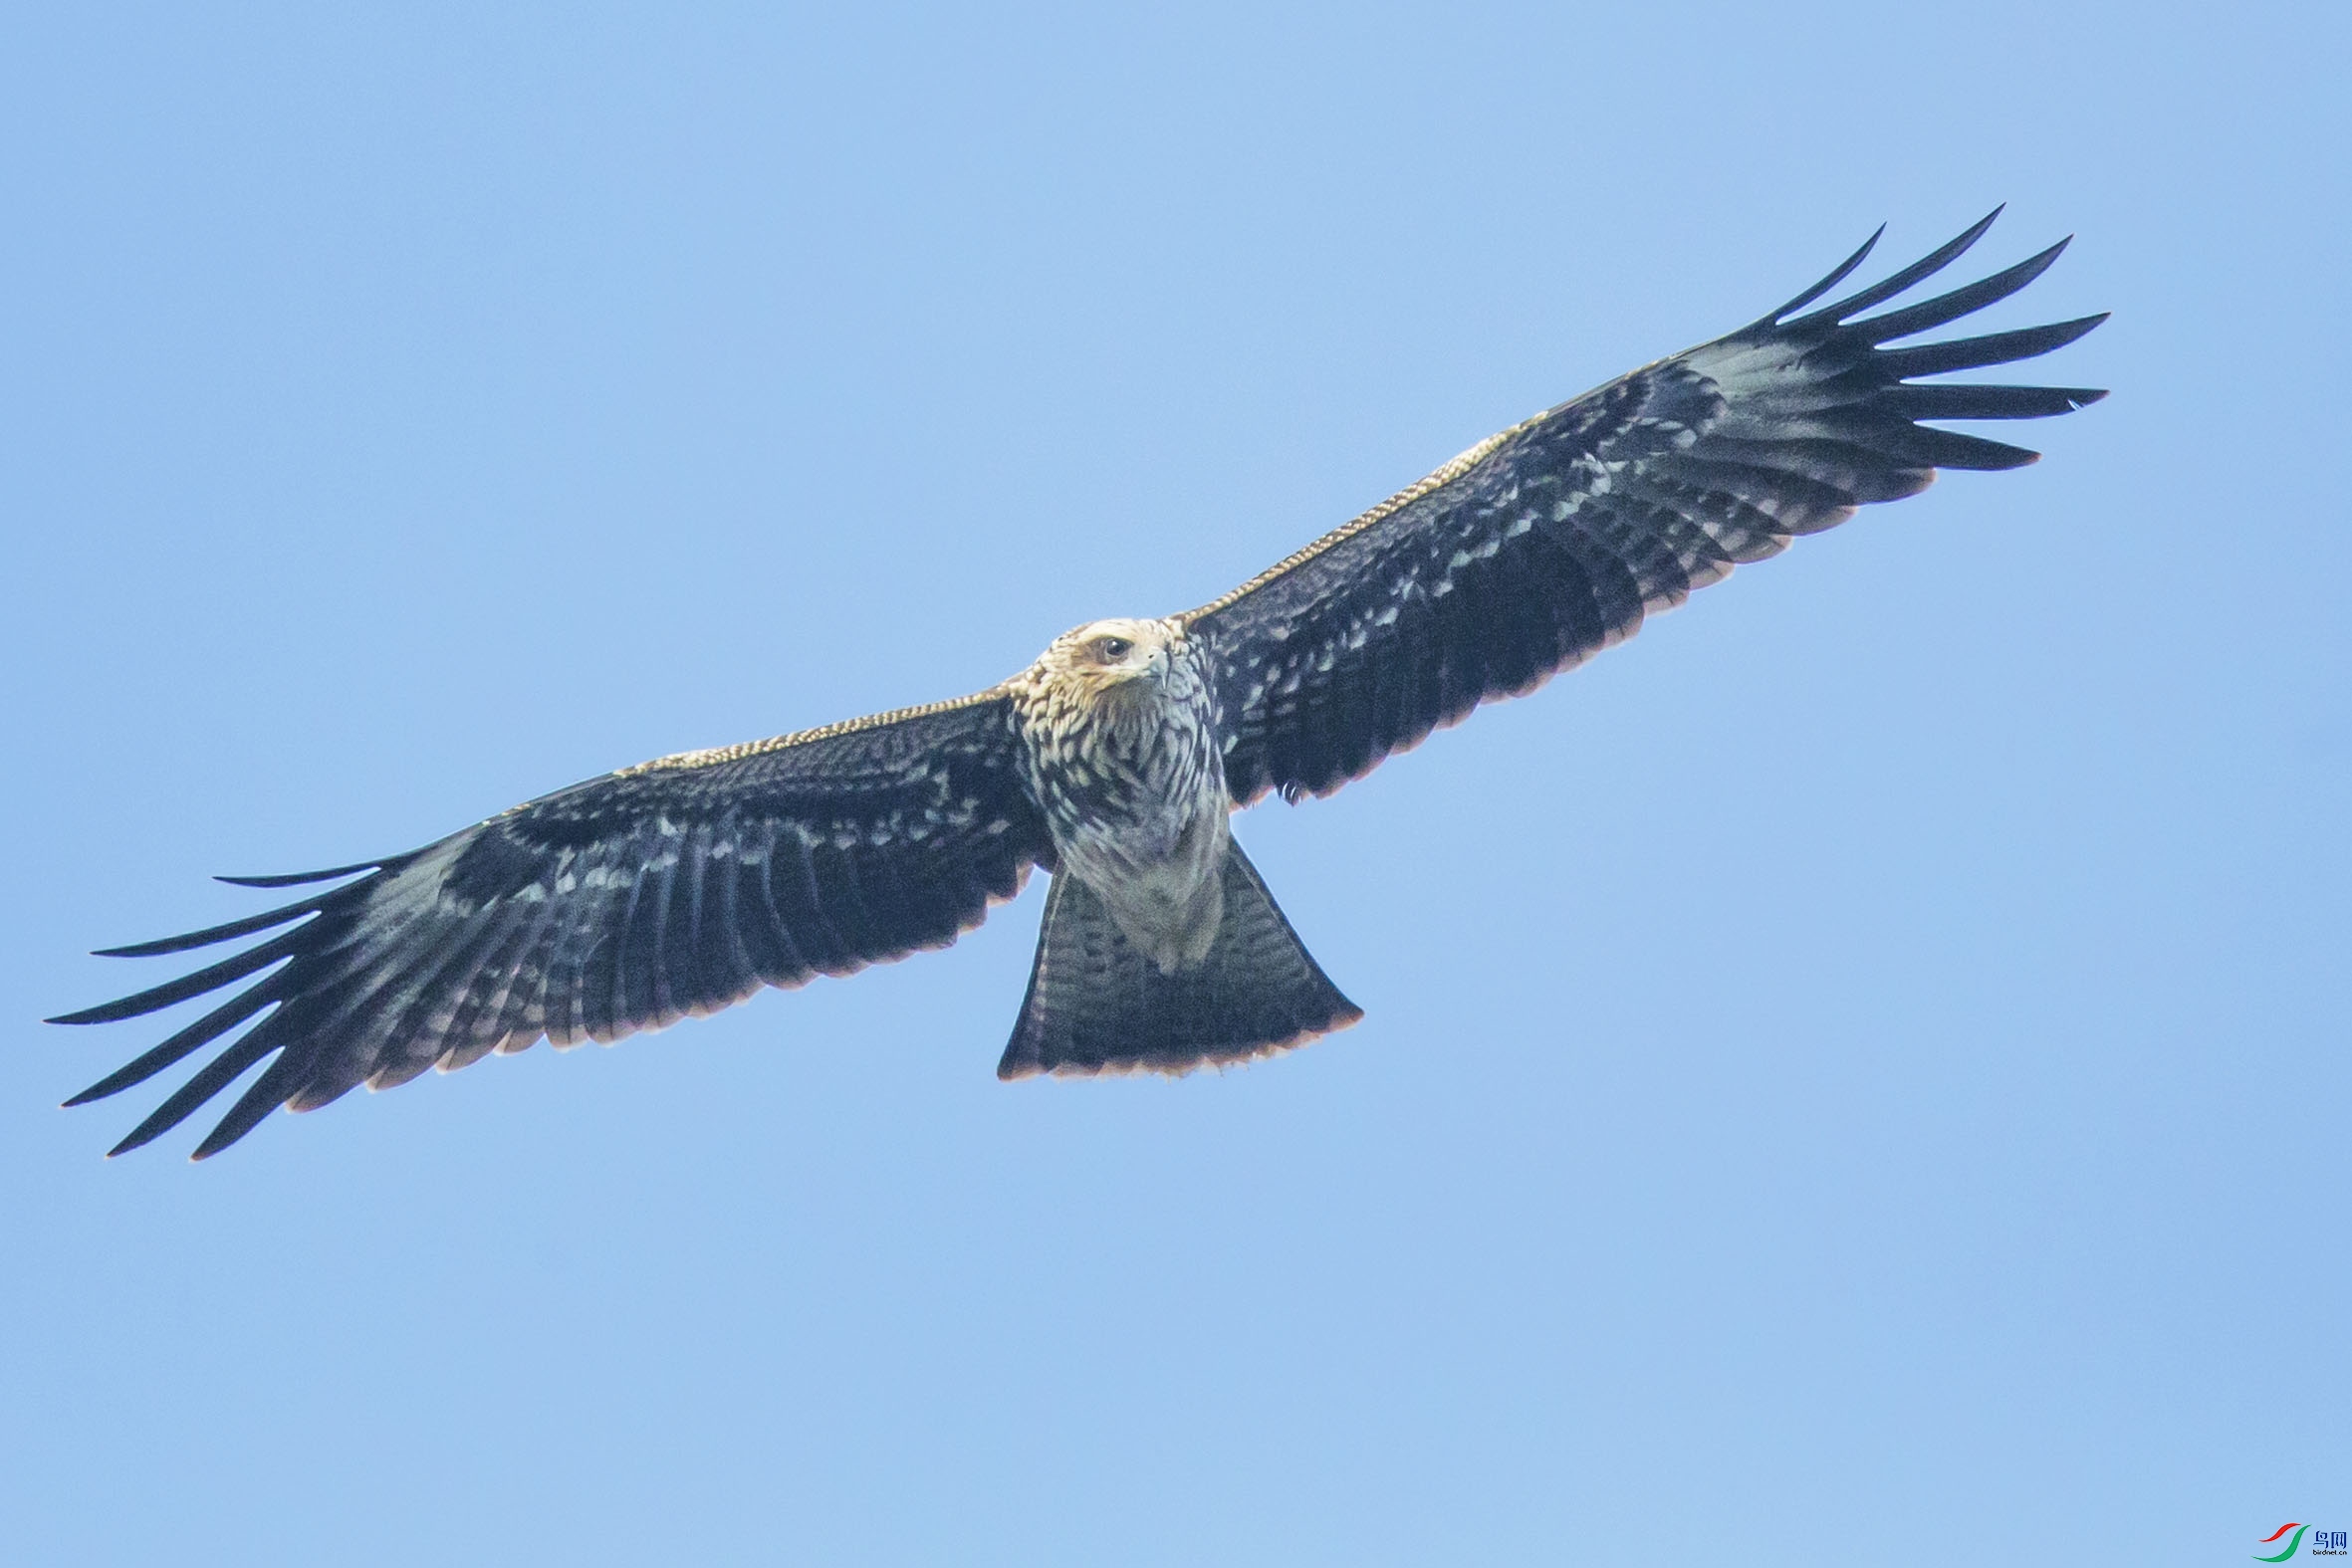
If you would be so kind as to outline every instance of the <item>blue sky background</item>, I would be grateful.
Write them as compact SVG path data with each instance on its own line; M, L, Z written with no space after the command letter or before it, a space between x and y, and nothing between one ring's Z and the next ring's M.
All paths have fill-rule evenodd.
M2352 546L2342 479L2351 236L2341 9L2036 5L1085 9L90 6L17 11L0 65L0 473L10 609L0 622L11 875L0 940L0 1553L28 1562L1159 1564L2242 1562L2279 1521L2352 1522L2352 1078L2346 1052ZM172 973L81 955L262 907L206 875L298 869L400 849L613 765L980 688L1079 619L1197 604L1510 420L1762 313L1890 220L1889 267L2008 200L1978 273L2079 232L2061 266L1989 325L2117 314L2045 372L2116 395L2032 432L2039 468L1960 477L1736 577L1531 701L1496 708L1338 796L1237 824L1293 920L1368 1021L1280 1062L1177 1082L996 1084L1044 885L954 950L600 1050L535 1052L264 1126L226 1159L187 1166L197 1128L116 1163L98 1158L160 1094L54 1108L161 1032L33 1022Z

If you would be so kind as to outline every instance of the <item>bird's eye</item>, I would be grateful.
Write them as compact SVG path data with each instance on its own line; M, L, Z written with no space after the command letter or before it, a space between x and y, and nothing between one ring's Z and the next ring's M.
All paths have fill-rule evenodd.
M1115 637L1097 638L1094 645L1098 661L1106 664L1115 663L1124 659L1133 645L1126 639Z

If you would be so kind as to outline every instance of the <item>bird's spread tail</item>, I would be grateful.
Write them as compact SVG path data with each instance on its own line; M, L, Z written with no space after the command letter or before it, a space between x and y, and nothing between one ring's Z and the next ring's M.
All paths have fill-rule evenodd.
M1351 1024L1363 1015L1329 981L1295 935L1238 845L1229 845L1223 869L1224 912L1215 945L1202 963L1166 974L1127 941L1098 895L1068 873L1055 875L1023 1011L998 1070L999 1077L1145 1070L1175 1073L1269 1054Z

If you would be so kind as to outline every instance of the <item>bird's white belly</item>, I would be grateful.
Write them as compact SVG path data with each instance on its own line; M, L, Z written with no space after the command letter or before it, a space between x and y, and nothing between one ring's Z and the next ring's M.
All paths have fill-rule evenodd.
M1201 962L1213 947L1223 913L1223 865L1230 838L1228 815L1221 799L1199 811L1173 832L1164 823L1089 828L1059 846L1062 873L1076 876L1100 896L1122 933L1167 974Z

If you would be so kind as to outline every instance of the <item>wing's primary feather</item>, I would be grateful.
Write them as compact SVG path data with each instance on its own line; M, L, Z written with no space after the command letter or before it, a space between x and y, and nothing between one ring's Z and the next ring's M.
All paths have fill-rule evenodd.
M141 1015L282 966L67 1103L80 1104L145 1081L269 1009L111 1151L120 1153L156 1138L274 1051L273 1060L196 1150L199 1159L228 1146L279 1105L314 1109L364 1083L381 1088L537 1042L604 1041L726 1007L765 985L792 986L952 942L1053 856L1046 829L1023 789L1008 701L995 693L747 746L665 759L560 790L408 854L344 869L368 875L271 911L179 937L108 951L124 957L172 953L286 926L265 942L179 980L54 1020L82 1024ZM266 887L316 878L241 878Z
M1236 802L1332 790L1488 700L1522 693L1635 632L1645 617L1866 505L1918 493L1943 469L2003 469L2034 460L2031 450L1918 423L1919 419L2034 419L2073 410L2106 395L2088 388L1913 383L1911 378L2034 357L2081 337L2105 317L1893 349L1884 344L1956 320L2020 290L2056 259L2063 243L1968 287L1875 317L1860 317L1952 263L1989 229L1998 212L1887 280L1801 316L1790 316L1840 283L1871 250L1868 244L1811 290L1742 331L1643 368L1487 440L1407 490L1185 619L1218 660L1228 784Z

